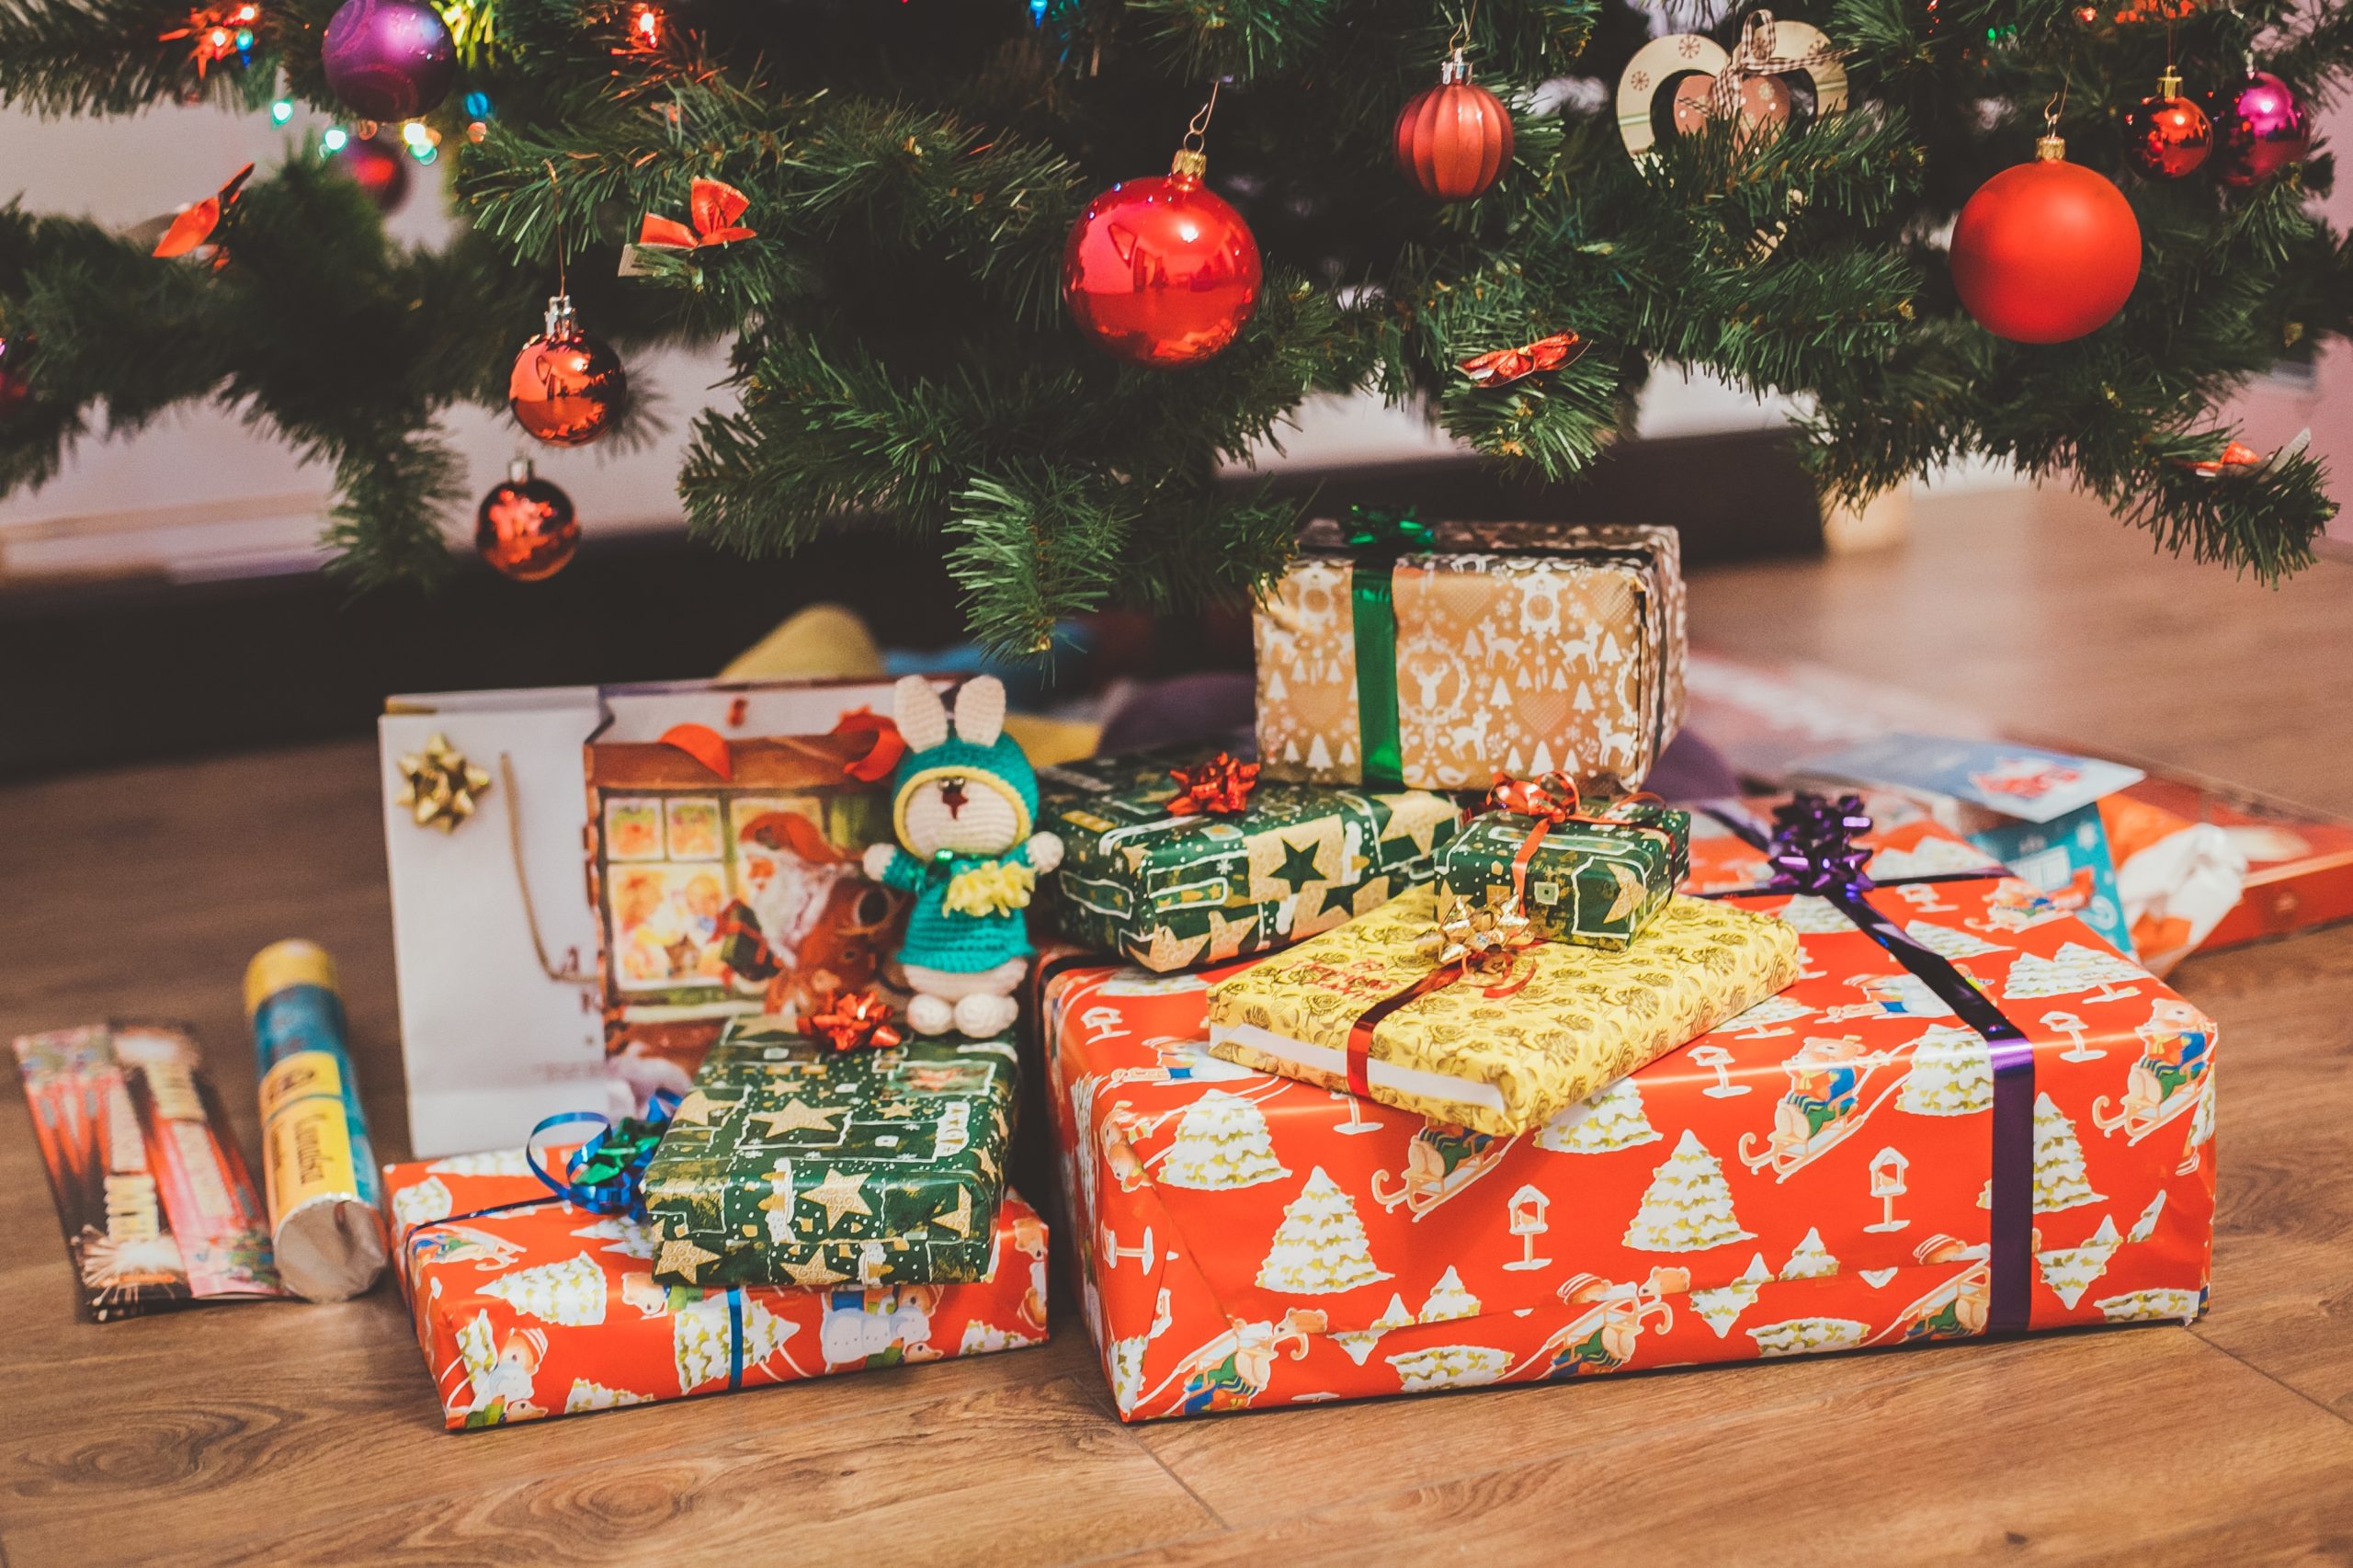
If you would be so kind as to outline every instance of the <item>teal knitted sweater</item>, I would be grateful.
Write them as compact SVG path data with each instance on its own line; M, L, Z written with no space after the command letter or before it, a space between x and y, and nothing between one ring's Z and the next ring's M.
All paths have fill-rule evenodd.
M1000 856L953 856L941 862L925 862L902 848L896 849L881 879L886 885L915 894L899 958L903 963L950 973L976 973L1032 953L1024 911L978 915L949 912L944 906L949 885L957 873L995 862L1029 864L1026 841Z

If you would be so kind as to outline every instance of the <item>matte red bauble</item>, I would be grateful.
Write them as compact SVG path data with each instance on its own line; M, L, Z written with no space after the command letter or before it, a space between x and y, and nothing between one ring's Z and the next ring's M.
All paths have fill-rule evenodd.
M1254 312L1262 283L1257 242L1238 212L1201 183L1206 159L1189 149L1177 153L1169 176L1125 180L1095 197L1074 225L1066 244L1063 274L1064 296L1074 320L1108 352L1138 364L1170 369L1207 359L1227 347Z
M2236 187L2252 186L2302 159L2310 147L2309 116L2285 83L2268 73L2251 72L2240 81L2209 96L2208 110L2217 145L2216 163L2223 181Z
M405 157L393 139L381 135L366 138L351 136L330 156L333 163L354 180L369 197L380 212L389 214L397 209L408 193L411 178Z
M626 375L620 360L610 347L578 328L568 295L550 299L543 335L529 341L517 356L509 378L510 409L526 430L540 441L565 447L585 445L597 438L616 421L627 404Z
M1442 66L1440 84L1416 96L1402 109L1393 131L1397 167L1426 194L1443 201L1464 201L1487 192L1513 153L1513 127L1507 109L1496 96L1473 83L1460 54Z
M2209 118L2198 105L2179 95L2183 80L2169 67L2160 77L2156 95L2143 98L2123 117L2123 131L2127 153L2135 166L2152 178L2180 178L2202 165L2211 151L2212 139Z
M510 467L509 477L489 491L479 506L475 540L478 551L490 564L506 577L520 582L536 582L553 575L572 561L581 532L572 501L559 486L534 476L529 460L518 460Z
M2140 230L2131 206L2111 180L2092 170L2065 161L2063 142L2048 135L2038 144L2038 160L2004 170L1981 187L1961 211L1950 243L1950 271L1961 302L1970 314L1995 335L2023 343L2053 344L2081 337L2107 323L2121 309L2137 280L2142 262Z

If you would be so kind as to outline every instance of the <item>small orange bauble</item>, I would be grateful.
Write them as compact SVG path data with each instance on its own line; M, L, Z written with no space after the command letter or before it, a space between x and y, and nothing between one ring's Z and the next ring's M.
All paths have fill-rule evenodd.
M574 558L581 530L572 501L559 486L534 476L529 460L518 460L511 466L508 478L493 488L479 506L475 540L479 553L500 574L518 582L538 582L559 572Z
M510 407L519 424L537 439L559 446L582 446L597 439L618 420L627 403L626 373L618 356L609 347L578 328L568 295L550 299L543 335L529 340L516 358L509 382Z
M1467 66L1459 54L1442 68L1440 84L1415 97L1403 109L1394 127L1395 157L1399 169L1425 193L1442 201L1465 201L1491 189L1513 150L1513 127L1507 108L1496 96L1471 81Z

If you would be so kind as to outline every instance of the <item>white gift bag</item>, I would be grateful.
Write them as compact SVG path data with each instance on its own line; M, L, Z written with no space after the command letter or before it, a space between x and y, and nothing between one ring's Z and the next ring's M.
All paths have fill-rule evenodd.
M570 1110L629 1115L654 1087L686 1087L674 1065L606 1058L598 995L596 915L587 893L585 748L588 739L654 742L676 723L703 724L728 739L822 733L859 708L888 714L892 689L886 680L792 683L688 682L464 692L390 698L379 724L400 1015L413 1153L422 1158L518 1145L540 1118ZM397 801L404 778L400 759L424 753L437 735L490 778L472 814L445 834Z

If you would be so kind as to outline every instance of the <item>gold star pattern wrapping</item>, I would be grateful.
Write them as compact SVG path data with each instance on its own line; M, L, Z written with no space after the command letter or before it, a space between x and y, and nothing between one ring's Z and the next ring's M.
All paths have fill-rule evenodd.
M1064 841L1064 860L1052 878L1051 922L1060 935L1163 972L1285 947L1434 876L1433 855L1459 828L1461 813L1442 795L1413 790L1382 793L1260 783L1236 814L1172 813L1167 810L1169 769L1200 760L1191 750L1172 747L1041 769L1040 822Z
M401 756L395 764L403 783L394 796L395 803L410 811L415 824L449 833L472 817L476 808L477 798L492 788L491 775L451 746L445 735L436 733L420 752Z
M892 1048L837 1052L774 1019L734 1022L712 1051L645 1174L647 1217L663 1243L654 1277L665 1284L927 1284L980 1279L986 1273L1015 1091L1015 1051L1010 1036L988 1040L916 1037Z

